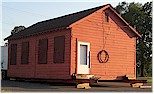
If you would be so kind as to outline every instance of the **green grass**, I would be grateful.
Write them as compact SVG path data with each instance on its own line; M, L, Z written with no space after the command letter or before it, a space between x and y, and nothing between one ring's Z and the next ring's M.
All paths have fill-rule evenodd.
M153 83L152 82L152 77L147 77L147 82Z
M142 79L146 79L148 83L152 83L152 77L138 77L136 78Z

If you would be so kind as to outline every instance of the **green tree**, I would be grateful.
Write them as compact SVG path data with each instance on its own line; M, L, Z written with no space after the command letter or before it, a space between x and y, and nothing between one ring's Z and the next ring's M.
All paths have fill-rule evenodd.
M14 34L19 32L25 29L27 27L23 26L15 26L13 30L12 29L11 34Z
M142 37L141 38L137 38L137 50L136 48L137 54L137 63L141 65L139 67L138 65L138 69L141 73L140 74L142 77L148 74L152 75L152 44L152 2L148 2L143 5L139 3L133 3L135 2L130 3L122 2L123 3L119 3L116 7L117 12L119 12L124 19L140 33Z

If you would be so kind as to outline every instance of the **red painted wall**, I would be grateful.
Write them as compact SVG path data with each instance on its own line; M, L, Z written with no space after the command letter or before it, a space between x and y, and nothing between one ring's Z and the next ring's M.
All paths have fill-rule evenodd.
M9 56L10 54L10 48L11 44L16 43L17 45L17 64L15 65L9 65L8 72L8 76L10 77L14 77L31 78L43 78L50 79L48 78L57 79L61 79L70 78L70 69L69 71L70 63L70 30L59 30L61 31L48 32L50 33L42 34L37 36L33 36L25 38L14 40L10 40L9 43ZM65 59L63 64L55 64L53 63L54 45L54 37L57 36L63 36L61 35L65 35ZM47 64L38 64L38 43L39 39L43 39L41 38L48 38L48 60ZM21 45L23 41L29 41L29 64L21 64ZM9 60L10 62L10 57Z
M78 41L87 42L91 43L90 44L91 58L91 63L90 74L101 77L102 80L107 80L122 79L118 77L120 77L126 75L130 75L135 76L136 74L136 66L135 68L136 60L136 37L132 37L134 36L134 33L128 29L124 27L127 26L123 23L122 22L111 10L108 9L104 11L102 10L97 11L91 15L87 17L81 21L72 26L72 31L71 50L71 73L75 73L76 69L77 58L76 49L76 37ZM105 50L109 53L109 61L106 63L99 63L98 59L97 61L97 53L103 49L103 45ZM105 22L105 17L104 12L110 13L109 14L109 22ZM104 39L104 44L103 42Z

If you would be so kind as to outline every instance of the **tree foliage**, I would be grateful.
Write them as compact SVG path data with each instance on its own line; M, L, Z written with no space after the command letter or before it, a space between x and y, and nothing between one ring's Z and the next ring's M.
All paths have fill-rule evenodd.
M12 29L11 34L14 34L19 32L25 29L27 27L23 26L15 26L13 30Z
M117 13L118 11L124 19L140 33L142 37L141 38L137 38L137 64L141 65L137 67L140 72L140 76L146 76L147 74L152 75L152 2L148 2L143 5L139 3L133 3L135 2L130 3L122 2L116 6Z

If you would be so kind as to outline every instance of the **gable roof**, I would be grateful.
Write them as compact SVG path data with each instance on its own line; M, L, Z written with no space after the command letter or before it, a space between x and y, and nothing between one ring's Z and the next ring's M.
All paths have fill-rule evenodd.
M3 40L6 40L16 38L27 36L28 36L44 32L48 30L52 30L60 28L66 28L70 26L72 24L85 17L102 8L106 6L111 7L111 6L112 5L109 4L105 5L89 9L74 13L63 16L56 18L51 19L39 22L19 32L9 36L10 37L8 37ZM140 37L140 36L137 31L133 30L133 28L131 28L135 33L136 34ZM116 12L118 16L120 15ZM128 26L129 24L125 21L127 24ZM122 18L121 15L120 17Z
M141 36L133 27L129 25L129 23L124 20L121 16L122 15L118 14L116 10L111 6L110 5L110 9L123 21L135 34L139 37L141 37Z

